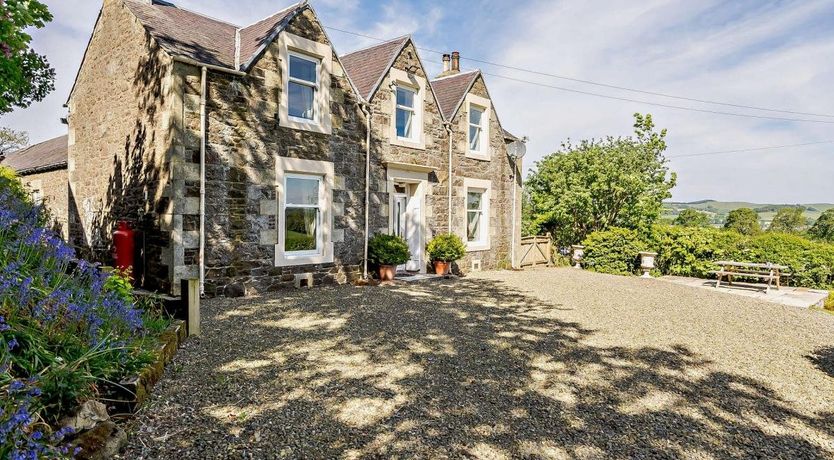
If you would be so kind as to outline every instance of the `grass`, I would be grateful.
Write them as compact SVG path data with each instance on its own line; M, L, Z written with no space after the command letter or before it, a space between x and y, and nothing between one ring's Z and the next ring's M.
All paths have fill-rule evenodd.
M834 291L830 291L829 295L824 304L824 308L829 311L834 312Z

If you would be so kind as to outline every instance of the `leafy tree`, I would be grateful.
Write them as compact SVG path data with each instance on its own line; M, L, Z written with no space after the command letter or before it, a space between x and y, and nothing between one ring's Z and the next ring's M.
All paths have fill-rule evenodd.
M798 233L807 228L807 220L803 214L803 209L798 207L785 207L778 210L768 230L773 232L792 233Z
M821 215L814 224L809 231L810 235L818 239L834 243L834 208L831 208L822 213Z
M666 129L656 133L651 115L635 114L634 137L610 137L600 140L585 140L576 145L566 142L558 152L549 155L536 164L536 170L527 181L525 193L525 227L529 233L550 232L558 245L565 246L579 242L592 232L616 226L630 229L645 228L655 222L661 214L663 201L671 196L670 191L676 183L676 174L669 173L664 156Z
M54 89L55 72L44 56L38 54L30 48L31 36L23 31L30 27L41 28L53 18L46 5L36 0L0 0L0 114L8 113L15 107L28 107L32 102L41 100Z
M739 208L729 212L724 227L727 229L731 229L745 235L750 235L758 233L761 231L758 213L752 209L748 208Z
M27 145L29 140L28 135L25 131L17 131L4 127L0 127L0 161L2 161L8 153L19 149Z
M705 213L694 209L688 208L680 212L673 222L674 225L689 227L708 227L710 224L710 217Z

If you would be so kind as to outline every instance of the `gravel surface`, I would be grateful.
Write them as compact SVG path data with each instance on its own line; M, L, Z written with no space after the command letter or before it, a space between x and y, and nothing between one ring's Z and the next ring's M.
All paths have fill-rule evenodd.
M215 299L204 303L204 337L187 340L132 428L131 440L122 458L609 458L834 458L834 315L762 302L659 281L594 274L571 269L542 269L522 272L489 272L461 279L365 288L345 286L283 292L254 299Z

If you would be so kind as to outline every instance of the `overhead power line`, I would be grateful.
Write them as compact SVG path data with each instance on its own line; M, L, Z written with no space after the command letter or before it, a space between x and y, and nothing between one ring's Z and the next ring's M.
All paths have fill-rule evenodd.
M793 122L817 123L824 124L834 124L834 121L799 118L781 117L762 115L747 114L689 107L654 102L608 95L542 83L501 75L484 72L481 72L485 75L517 82L528 84L574 93L609 99L637 103L647 105L695 112L739 117L771 120Z
M683 100L693 102L777 113L830 118L834 118L834 114L825 114L738 104L713 100L682 96L627 87L560 75L492 62L462 55L461 59L511 70L602 87L661 97ZM549 87L556 89L594 96L675 109L733 116L796 122L827 123L834 123L832 121L747 114L714 110L693 108L613 96L579 90L564 88L526 80L482 72L495 77L513 80L517 82ZM330 26L326 26L326 28L347 34L384 42L388 40L360 33ZM437 54L445 54L444 52L424 47L416 47L421 50Z
M822 141L803 143L786 145L759 147L742 149L707 152L696 153L676 155L668 155L667 158L677 158L692 157L716 155L734 153L752 152L756 151L773 150L787 148L801 147L814 145L829 144L834 144L834 140L825 140L827 141Z

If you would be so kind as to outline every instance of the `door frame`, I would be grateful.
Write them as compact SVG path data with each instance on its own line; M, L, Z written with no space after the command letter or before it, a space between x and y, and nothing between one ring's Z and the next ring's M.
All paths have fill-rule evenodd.
M419 233L419 250L417 256L419 268L419 273L423 274L427 273L427 262L425 248L427 240L426 211L426 194L428 187L428 172L403 169L388 165L386 173L387 179L387 191L389 196L388 227L389 235L394 233L395 186L396 183L405 183L415 186L413 199L419 200L420 216L418 225Z

